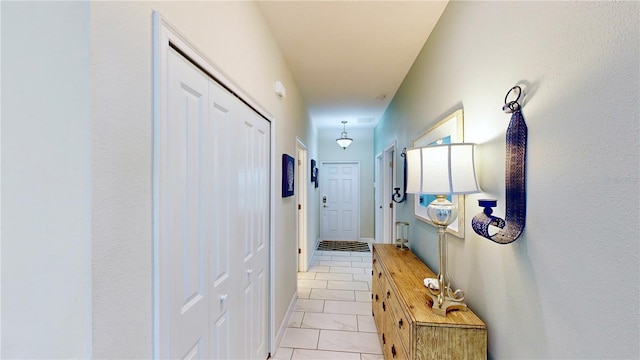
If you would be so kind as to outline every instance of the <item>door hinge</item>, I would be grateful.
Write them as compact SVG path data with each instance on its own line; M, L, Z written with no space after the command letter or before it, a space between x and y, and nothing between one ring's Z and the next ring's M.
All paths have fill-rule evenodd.
M299 166L302 165L302 162L299 158L298 160L298 164Z
M298 254L301 254L301 248L298 249Z
M301 210L301 204L298 204L298 210Z
M389 203L389 207L392 208L393 208L393 203Z
M389 164L390 167L393 168L393 161L390 161Z

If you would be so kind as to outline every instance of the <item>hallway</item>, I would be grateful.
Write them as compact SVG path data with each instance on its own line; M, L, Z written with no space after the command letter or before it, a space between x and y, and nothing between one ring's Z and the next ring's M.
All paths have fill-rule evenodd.
M273 358L280 360L325 359L383 360L382 352L377 335L371 308L371 252L317 251L312 261L308 273L298 273L298 298L277 352Z

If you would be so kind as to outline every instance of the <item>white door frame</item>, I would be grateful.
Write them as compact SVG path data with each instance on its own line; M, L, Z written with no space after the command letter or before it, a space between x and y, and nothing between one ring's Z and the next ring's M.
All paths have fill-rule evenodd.
M296 142L297 164L296 189L296 197L298 206L297 213L297 230L298 248L296 252L298 253L298 271L305 272L308 270L308 240L307 221L308 211L307 194L308 190L307 149L301 139L297 137Z
M375 217L374 222L375 220L374 243L383 243L383 193L382 195L383 187L382 172L383 158L383 154L379 153L375 158L375 164L374 197Z
M210 75L271 123L270 140L271 145L270 154L270 202L269 231L269 274L268 337L269 341L268 350L271 354L275 353L275 342L276 326L274 321L275 305L273 298L275 291L275 283L272 275L275 271L274 239L275 235L273 214L275 213L275 174L274 170L275 158L275 118L265 109L229 78L224 73L221 69L158 12L154 10L153 15L153 119L154 123L153 186L153 219L159 219L159 208L160 191L159 154L156 153L160 141L159 126L161 120L166 118L167 81L166 76L168 67L167 56L172 44ZM159 300L160 296L160 281L163 269L160 247L160 224L154 220L153 225L153 342L153 357L158 359L162 356L160 346L160 328L161 312Z
M396 212L395 204L392 200L393 190L396 180L395 167L396 141L394 140L389 146L385 148L383 152L382 171L382 197L383 215L382 230L383 232L382 243L394 243L395 232Z
M321 178L317 180L321 180L326 175L325 164L353 164L357 165L358 171L358 179L361 179L361 166L360 161L320 161L320 174ZM356 194L358 201L357 200L358 205L357 209L358 215L356 220L357 224L356 228L358 240L360 240L361 230L361 208L360 210L361 202L361 186L360 181L356 182L357 186ZM320 235L322 239L324 239L323 206L322 196L325 193L322 187L326 187L327 183L320 181L320 190L321 198L319 202L320 228Z

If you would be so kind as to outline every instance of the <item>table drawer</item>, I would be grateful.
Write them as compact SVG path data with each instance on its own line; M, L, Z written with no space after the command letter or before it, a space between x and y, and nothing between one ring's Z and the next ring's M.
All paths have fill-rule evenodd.
M412 326L410 318L408 318L400 305L397 295L393 289L388 284L385 296L386 301L389 309L393 315L394 319L393 327L396 332L398 337L405 347L407 349L411 349L411 330Z
M384 327L385 341L383 345L383 354L386 360L403 360L408 359L408 354L405 349L403 342L399 338L399 333L395 330L396 321L394 317L391 313L388 313L385 319Z
M382 343L383 320L385 315L386 305L384 302L384 295L386 287L386 276L383 275L379 262L376 258L374 252L372 271L372 312L379 335L381 343Z

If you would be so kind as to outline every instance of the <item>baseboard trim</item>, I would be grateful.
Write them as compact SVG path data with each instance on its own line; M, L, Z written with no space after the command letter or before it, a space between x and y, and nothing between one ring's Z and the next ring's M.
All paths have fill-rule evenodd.
M375 242L376 241L372 238L360 238L360 241L364 242L368 242L366 243L371 244Z
M278 348L285 331L289 322L292 313L294 309L297 298L297 289L294 293L284 317L283 321L280 326L275 338L275 342L276 346L273 350L272 354L275 354Z

